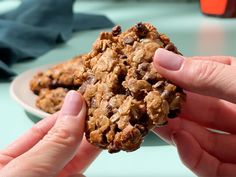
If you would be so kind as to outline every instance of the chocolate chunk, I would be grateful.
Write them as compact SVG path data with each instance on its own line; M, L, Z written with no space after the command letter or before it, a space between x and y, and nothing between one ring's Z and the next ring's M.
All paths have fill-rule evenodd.
M175 46L172 42L169 42L165 47L166 50L171 51L175 53L177 53L178 52L176 47Z
M124 38L124 43L129 45L133 45L134 41L134 39L132 37L128 36Z
M143 63L142 63L138 65L138 69L135 71L141 76L139 77L143 77L147 72L150 64L146 62L145 62Z
M113 114L113 107L109 104L108 103L106 107L107 111L107 117L110 118Z
M126 55L122 54L120 55L120 59L126 59L128 57Z
M97 81L96 77L92 75L90 75L86 78L88 79L85 81L87 84L95 84Z
M139 38L144 38L147 34L149 32L146 26L144 25L146 24L144 24L140 22L141 23L136 24L135 28L136 26L136 32L137 36L141 37Z
M168 113L168 118L173 119L171 118L175 118L180 114L180 110L176 109L177 110L170 110L169 115Z
M166 45L170 42L170 40L165 34L161 34L160 36L160 40Z
M86 90L88 85L92 85L96 83L97 81L96 77L92 75L89 75L84 83L80 86L78 91L82 94L84 94Z
M121 31L121 26L118 25L112 28L112 32L113 36L116 36L120 34L122 30Z

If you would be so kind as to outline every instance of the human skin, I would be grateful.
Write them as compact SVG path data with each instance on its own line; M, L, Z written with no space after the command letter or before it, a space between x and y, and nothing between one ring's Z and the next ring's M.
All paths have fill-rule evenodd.
M186 90L187 98L186 103L183 108L182 113L178 118L169 121L168 126L161 128L156 128L153 130L156 134L169 143L174 145L177 147L179 155L184 164L198 176L212 177L219 176L224 177L236 176L236 105L236 59L232 57L217 56L215 57L182 57L166 50L162 49L158 49L155 54L154 59L154 64L158 72L166 78ZM228 133L215 133L205 128L206 127L226 132Z
M27 132L10 145L4 150L0 151L0 176L9 177L43 177L41 176L50 177L64 177L66 176L81 177L84 175L80 175L90 164L97 157L101 150L89 144L84 136L84 124L86 112L86 105L81 95L75 91L70 91L66 97L64 103L60 112L46 118L36 124Z
M186 166L193 171L196 175L209 177L220 176L224 177L236 176L236 104L236 60L231 57L183 57L162 49L158 49L154 57L154 65L159 73L177 85L184 89L187 95L187 100L179 117L169 121L168 126L155 128L153 130L156 134L167 142L177 147L181 159ZM101 150L89 144L83 136L86 107L83 99L81 95L74 91L70 91L66 97L65 102L60 112L46 118L38 123L4 150L0 151L0 176L9 177L38 177L45 176L49 177L56 176L62 177L67 176L79 176L92 162L99 154ZM210 131L204 127L212 128L226 132L228 134L221 134Z

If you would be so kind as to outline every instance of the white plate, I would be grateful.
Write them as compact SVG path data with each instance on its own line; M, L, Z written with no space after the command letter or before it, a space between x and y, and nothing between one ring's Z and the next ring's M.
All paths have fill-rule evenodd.
M48 116L49 114L41 110L35 106L35 103L37 96L30 90L29 83L33 76L34 75L38 72L41 71L43 71L51 67L51 65L48 65L44 66L32 69L24 72L15 78L12 82L10 86L10 94L13 99L17 102L28 112L40 118L43 118Z

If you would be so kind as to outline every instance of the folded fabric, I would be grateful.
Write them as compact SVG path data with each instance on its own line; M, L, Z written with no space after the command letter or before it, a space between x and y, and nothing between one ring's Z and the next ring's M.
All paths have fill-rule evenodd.
M16 9L7 13L0 15L0 78L8 78L16 74L11 70L10 66L15 63L27 59L33 59L45 53L60 43L64 42L70 38L72 32L76 31L112 27L113 23L104 15L96 15L81 13L73 14L73 8L74 0L24 0L20 6Z

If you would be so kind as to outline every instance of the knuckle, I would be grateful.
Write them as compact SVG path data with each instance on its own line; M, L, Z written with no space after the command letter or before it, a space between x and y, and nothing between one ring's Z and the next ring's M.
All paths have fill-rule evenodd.
M31 132L32 130L32 135L37 136L42 136L46 134L46 132L36 124L33 126L32 125Z
M50 141L50 142L58 144L58 145L73 146L78 144L78 140L79 138L72 132L68 126L67 127L64 121L61 121L59 125L55 127L52 128L45 137L45 141Z
M217 75L218 69L218 64L216 62L210 61L199 61L194 67L193 71L192 69L192 74L190 79L192 80L192 86L196 88L202 88L206 87L213 81L214 81Z
M21 158L17 158L12 161L13 162L9 164L11 165L7 167L10 169L15 169L16 171L20 170L21 171L27 171L27 174L31 174L32 177L34 175L32 174L37 174L37 176L52 176L51 172L52 173L53 173L51 169L53 164L45 163L39 163L33 159L33 160L27 156L21 156Z
M10 156L6 153L4 151L0 151L0 169L2 165L3 166L10 162L10 161L14 159L14 158Z

